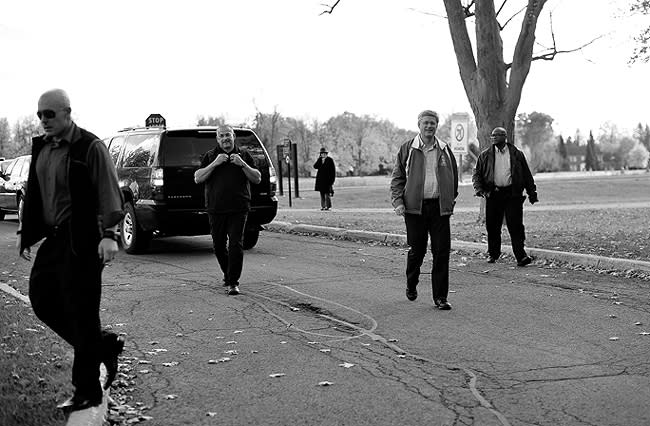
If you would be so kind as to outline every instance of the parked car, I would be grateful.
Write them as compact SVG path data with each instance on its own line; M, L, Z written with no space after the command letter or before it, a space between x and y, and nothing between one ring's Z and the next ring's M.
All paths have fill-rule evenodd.
M31 155L25 155L13 159L4 172L0 176L0 220L3 220L6 214L18 214L22 212L22 206L25 194L29 169L31 161Z
M15 159L4 159L0 160L0 177L4 175L6 171L9 166Z
M125 251L131 254L145 251L153 236L205 235L210 233L209 222L204 199L204 186L194 183L194 172L199 168L202 155L216 146L216 127L198 127L172 130L164 127L127 128L104 140L116 167L118 178L125 200L125 216L120 226L121 242ZM249 151L262 175L261 184L251 185L251 207L244 235L244 249L250 249L256 245L262 225L270 223L277 214L276 174L269 155L257 135L251 129L235 128L236 142L240 148Z

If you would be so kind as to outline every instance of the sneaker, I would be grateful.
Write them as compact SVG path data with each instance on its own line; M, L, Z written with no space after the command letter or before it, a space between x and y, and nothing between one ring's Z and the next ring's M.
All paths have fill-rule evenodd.
M526 256L517 262L517 266L523 267L531 263L532 261L531 257L527 256Z
M240 294L240 293L239 289L237 285L234 285L229 287L227 295L236 295Z
M488 261L487 259L487 263L495 263L497 259L495 257L489 256Z

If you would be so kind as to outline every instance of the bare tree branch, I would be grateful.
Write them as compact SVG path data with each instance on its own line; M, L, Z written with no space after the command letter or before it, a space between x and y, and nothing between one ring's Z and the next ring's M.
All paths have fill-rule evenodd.
M511 16L504 24L500 26L500 29L503 30L514 18L525 10L526 10L527 7L525 6ZM504 3L505 5L505 2ZM498 16L498 13L497 14Z
M548 47L542 46L546 51L532 57L531 61L542 60L552 61L558 54L571 53L582 50L605 36L606 35L601 35L578 47L572 49L566 50L558 50L554 31L553 27L552 12L549 14L551 34L552 43L552 47ZM506 71L513 65L511 64L506 64ZM536 44L541 46L541 44L537 43Z
M332 14L337 5L339 4L341 0L336 0L334 4L332 5L323 4L321 5L325 7L330 9L329 10L325 10L322 12L321 12L319 16L325 14Z
M502 10L505 6L508 0L503 0L503 2L502 4L499 8L496 13L497 18L498 17Z

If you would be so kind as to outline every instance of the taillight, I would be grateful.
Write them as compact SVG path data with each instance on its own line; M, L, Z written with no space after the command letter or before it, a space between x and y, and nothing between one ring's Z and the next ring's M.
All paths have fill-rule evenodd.
M151 179L151 185L153 190L156 190L161 188L164 184L164 176L163 169L161 168L156 168L152 170Z
M277 188L277 179L276 172L273 166L271 164L269 167L269 173L270 191L270 195L273 196L275 195Z

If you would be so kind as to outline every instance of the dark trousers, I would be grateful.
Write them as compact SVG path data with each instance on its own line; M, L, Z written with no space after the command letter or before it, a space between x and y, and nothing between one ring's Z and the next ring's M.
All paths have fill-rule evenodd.
M218 214L209 214L214 253L224 275L224 282L231 286L238 285L243 266L243 238L248 212L241 212Z
M509 189L492 192L486 200L486 227L488 239L488 254L495 259L499 257L501 253L501 235L503 220L505 215L507 228L510 236L513 252L517 262L526 257L526 253L524 249L525 233L525 229L523 223L523 202L525 198L520 195L513 196Z
M321 204L321 209L326 209L324 208L330 209L332 205L331 202L331 197L330 192L322 192L321 190L320 194Z
M108 340L102 335L100 321L101 275L103 266L96 253L85 253L81 255L73 252L68 231L47 238L38 250L30 276L29 287L29 297L36 316L74 348L74 358L72 372L72 382L75 387L75 393L90 398L101 397L102 391L99 379L99 368L105 344Z
M407 242L410 248L408 253L406 270L407 284L408 288L415 288L419 281L420 269L425 256L429 237L431 241L431 250L433 257L431 277L433 300L447 299L449 284L449 264L451 243L450 226L450 215L440 216L439 200L424 200L421 215L405 213L405 218L407 237Z

